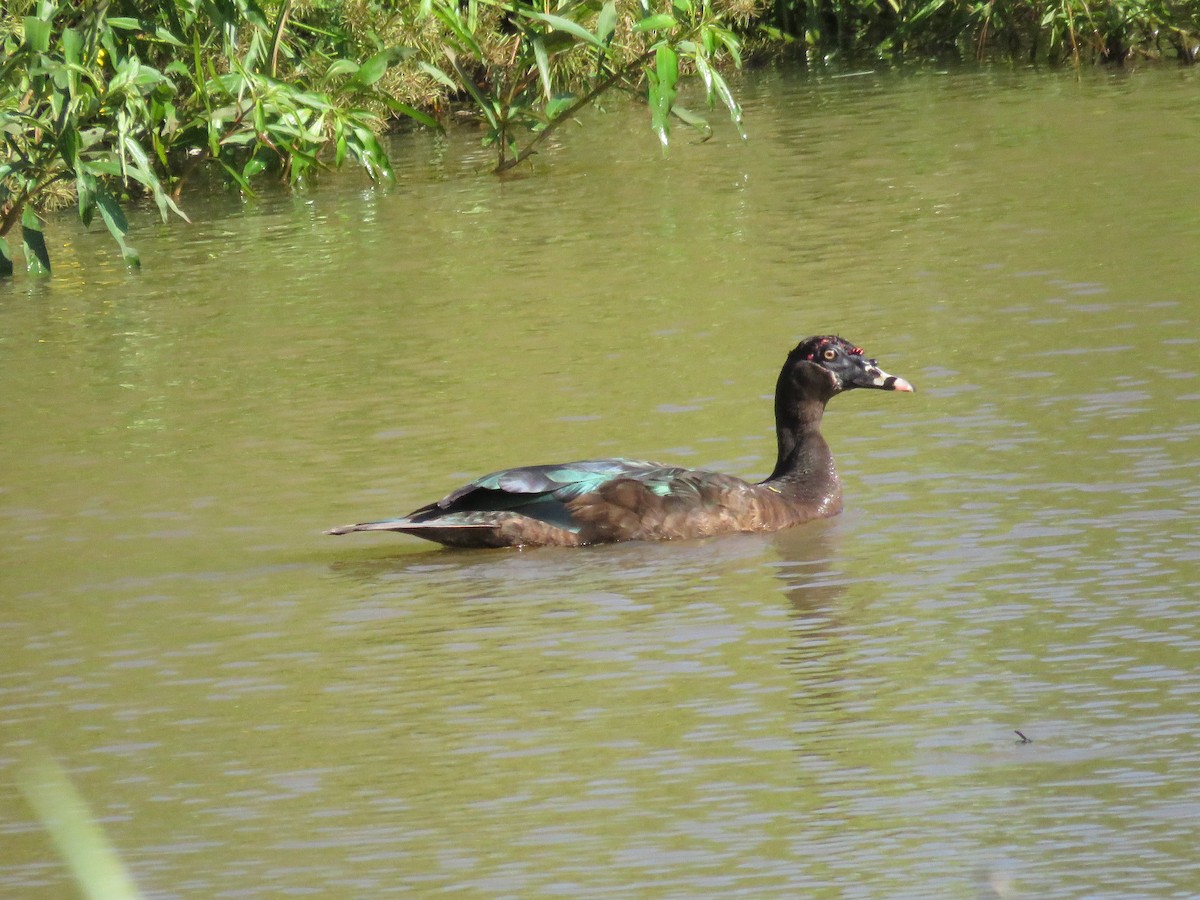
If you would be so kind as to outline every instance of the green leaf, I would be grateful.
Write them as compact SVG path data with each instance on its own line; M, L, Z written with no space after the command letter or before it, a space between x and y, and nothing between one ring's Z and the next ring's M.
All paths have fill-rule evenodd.
M659 45L656 49L656 71L661 85L669 89L673 92L678 80L679 71L678 66L678 55L672 46L664 43Z
M0 236L0 277L9 277L13 275L14 269L11 256L11 252L6 239Z
M352 75L358 71L359 65L354 61L347 59L337 59L325 70L325 77L328 78L345 74L350 74Z
M77 205L82 224L86 227L90 226L96 207L96 180L89 172L79 171L76 179Z
M393 59L393 53L389 49L375 54L362 63L353 78L355 82L363 86L370 86L379 80L386 72Z
M669 141L669 118L676 94L676 84L678 80L678 57L674 49L664 42L656 48L656 59L655 68L647 73L649 84L648 98L652 116L652 126L665 150Z
M96 201L106 225L111 233L122 245L128 229L127 220L120 206L108 190L97 182L95 194Z
M22 210L22 234L28 273L34 275L49 275L51 270L50 261L41 226L36 214L31 207L27 206Z
M128 230L128 224L123 212L117 202L103 185L97 184L96 198L101 214L110 233L117 242L121 250L123 259L129 267L140 267L140 258L137 252L125 242L125 235Z
M418 62L418 67L427 74L434 78L438 82L456 92L462 89L461 86L442 70L432 65L425 62Z
M648 16L638 21L633 27L633 31L638 33L664 30L676 27L678 23L673 16L666 14L658 14Z
M691 58L705 86L706 98L710 106L712 105L714 93L713 77L713 71L709 62L703 55L695 54Z
M165 80L164 75L152 67L142 65L138 68L133 82L140 87L144 88L154 86Z
M740 42L736 35L730 30L722 28L713 28L712 31L725 47L727 51L733 59L735 66L740 69L744 65L740 53Z
M155 35L159 40L172 46L183 47L187 46L165 27L160 26L155 29Z
M654 71L646 71L647 85L647 101L652 113L652 127L659 136L665 150L668 140L668 134L666 130L666 117L660 111L663 105L658 79Z
M944 0L934 0L934 2L929 3L911 16L908 22L909 27L916 25L940 10L945 6ZM894 11L899 12L899 6L892 0L891 1L895 7Z
M714 70L712 74L713 85L718 95L729 110L731 119L737 128L740 136L744 139L748 136L743 125L742 109L732 93L727 83L721 74Z
M242 191L248 196L252 198L256 196L249 183L244 176L222 159L217 162L224 168L226 172L239 186ZM258 164L265 169L265 165L259 159ZM250 165L248 162L246 168L250 170Z
M389 96L385 96L381 98L390 110L413 119L428 127L441 131L441 124L430 116Z
M358 159L374 180L382 178L389 180L394 180L394 175L386 154L380 146L376 137L369 129L357 127L353 129L356 140L348 143L349 149Z
M37 53L45 53L49 51L52 23L32 16L28 16L23 19L24 29L24 43Z
M328 97L322 94L306 91L292 89L287 92L287 97L296 103L320 111L329 111L334 108Z
M604 49L605 45L602 40L578 23L566 18L547 13L530 11L520 9L519 11L522 15L542 21L555 30L570 34L584 41Z
M294 183L300 181L308 169L319 167L319 160L313 155L293 148L291 152L291 181Z
M701 141L706 141L712 136L713 132L711 127L705 118L686 109L678 105L672 107L671 113L690 127L701 133L702 136Z
M545 98L549 101L552 96L552 88L548 56L545 45L540 36L534 36L531 40L534 51L535 58Z
M78 65L81 60L81 52L83 41L81 34L75 28L65 28L62 33L62 41L64 57L65 61L71 65Z
M139 19L128 17L109 17L105 20L109 26L124 30L141 30L141 25Z
M547 119L552 120L558 118L561 114L574 105L578 98L572 94L562 94L553 98L546 104L544 112Z
M461 81L461 87L466 89L475 101L480 110L487 119L492 129L498 132L501 128L497 109L492 100L484 96L469 74L462 67L458 61L457 56L451 48L444 46L443 51L450 61Z
M240 186L244 188L248 187L251 179L266 169L267 164L260 156L256 155L250 158L242 168L241 177L237 179Z
M617 12L614 0L608 0L602 8L598 18L596 37L602 42L607 44L614 34L617 21Z
M57 137L56 144L60 154L68 169L73 171L77 170L80 145L80 137L78 132L69 121L63 125L62 130Z
M483 59L485 55L473 35L469 27L462 20L456 8L450 8L439 5L439 7L433 10L433 14L447 26L460 43L460 49L470 53L475 59Z

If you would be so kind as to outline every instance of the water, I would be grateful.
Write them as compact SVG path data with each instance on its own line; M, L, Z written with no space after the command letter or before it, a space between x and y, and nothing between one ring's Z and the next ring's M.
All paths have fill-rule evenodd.
M3 588L0 604L0 894L63 897L70 879L12 780L20 759L47 753L61 762L150 896L241 897L272 895L1000 897L1189 896L1200 881L1192 824L1200 813L1200 581L1196 308L1200 110L1193 71L1120 73L919 72L838 77L758 73L741 84L751 141L721 123L703 145L682 134L663 161L637 107L590 116L518 178L495 180L474 134L398 139L396 187L377 191L354 173L248 205L221 193L187 198L193 226L133 216L144 271L126 274L107 238L62 218L49 228L55 278L0 284ZM859 392L833 400L825 425L845 482L847 511L836 520L773 536L571 550L463 553L392 535L321 536L331 524L404 512L483 472L509 465L624 453L762 477L774 463L769 395L784 354L800 336L838 330L919 388L915 396Z

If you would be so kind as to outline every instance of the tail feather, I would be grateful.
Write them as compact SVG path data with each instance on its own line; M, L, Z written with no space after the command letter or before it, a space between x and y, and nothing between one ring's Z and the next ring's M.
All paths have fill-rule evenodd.
M431 527L431 523L424 523L414 522L408 519L397 519L375 522L352 524L340 526L326 530L324 533L328 535L342 535L355 532L378 531L413 532L427 529ZM495 527L494 523L477 522L479 523L437 521L435 527L466 530L473 529L490 529Z
M346 525L327 530L326 534L337 535L366 531L386 531L399 532L454 547L504 547L534 545L575 546L581 542L578 534L566 528L510 511L477 511L413 521L413 516L381 521Z

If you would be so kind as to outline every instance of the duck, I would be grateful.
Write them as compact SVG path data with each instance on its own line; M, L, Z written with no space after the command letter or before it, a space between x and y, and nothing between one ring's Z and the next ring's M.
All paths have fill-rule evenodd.
M804 338L787 356L777 380L774 402L777 454L774 469L763 481L751 482L726 474L634 459L607 458L513 468L487 474L402 517L334 527L325 534L384 531L403 533L456 548L576 547L627 541L660 541L702 538L738 532L776 532L842 512L842 489L831 449L819 429L827 403L836 395L859 388L912 393L915 389L906 379L886 373L860 347L834 334Z

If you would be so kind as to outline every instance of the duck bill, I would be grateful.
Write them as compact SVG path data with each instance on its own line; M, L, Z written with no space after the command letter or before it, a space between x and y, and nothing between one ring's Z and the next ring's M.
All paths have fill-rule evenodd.
M903 392L915 392L914 386L904 378L888 374L880 369L872 361L852 378L852 384L856 387Z

